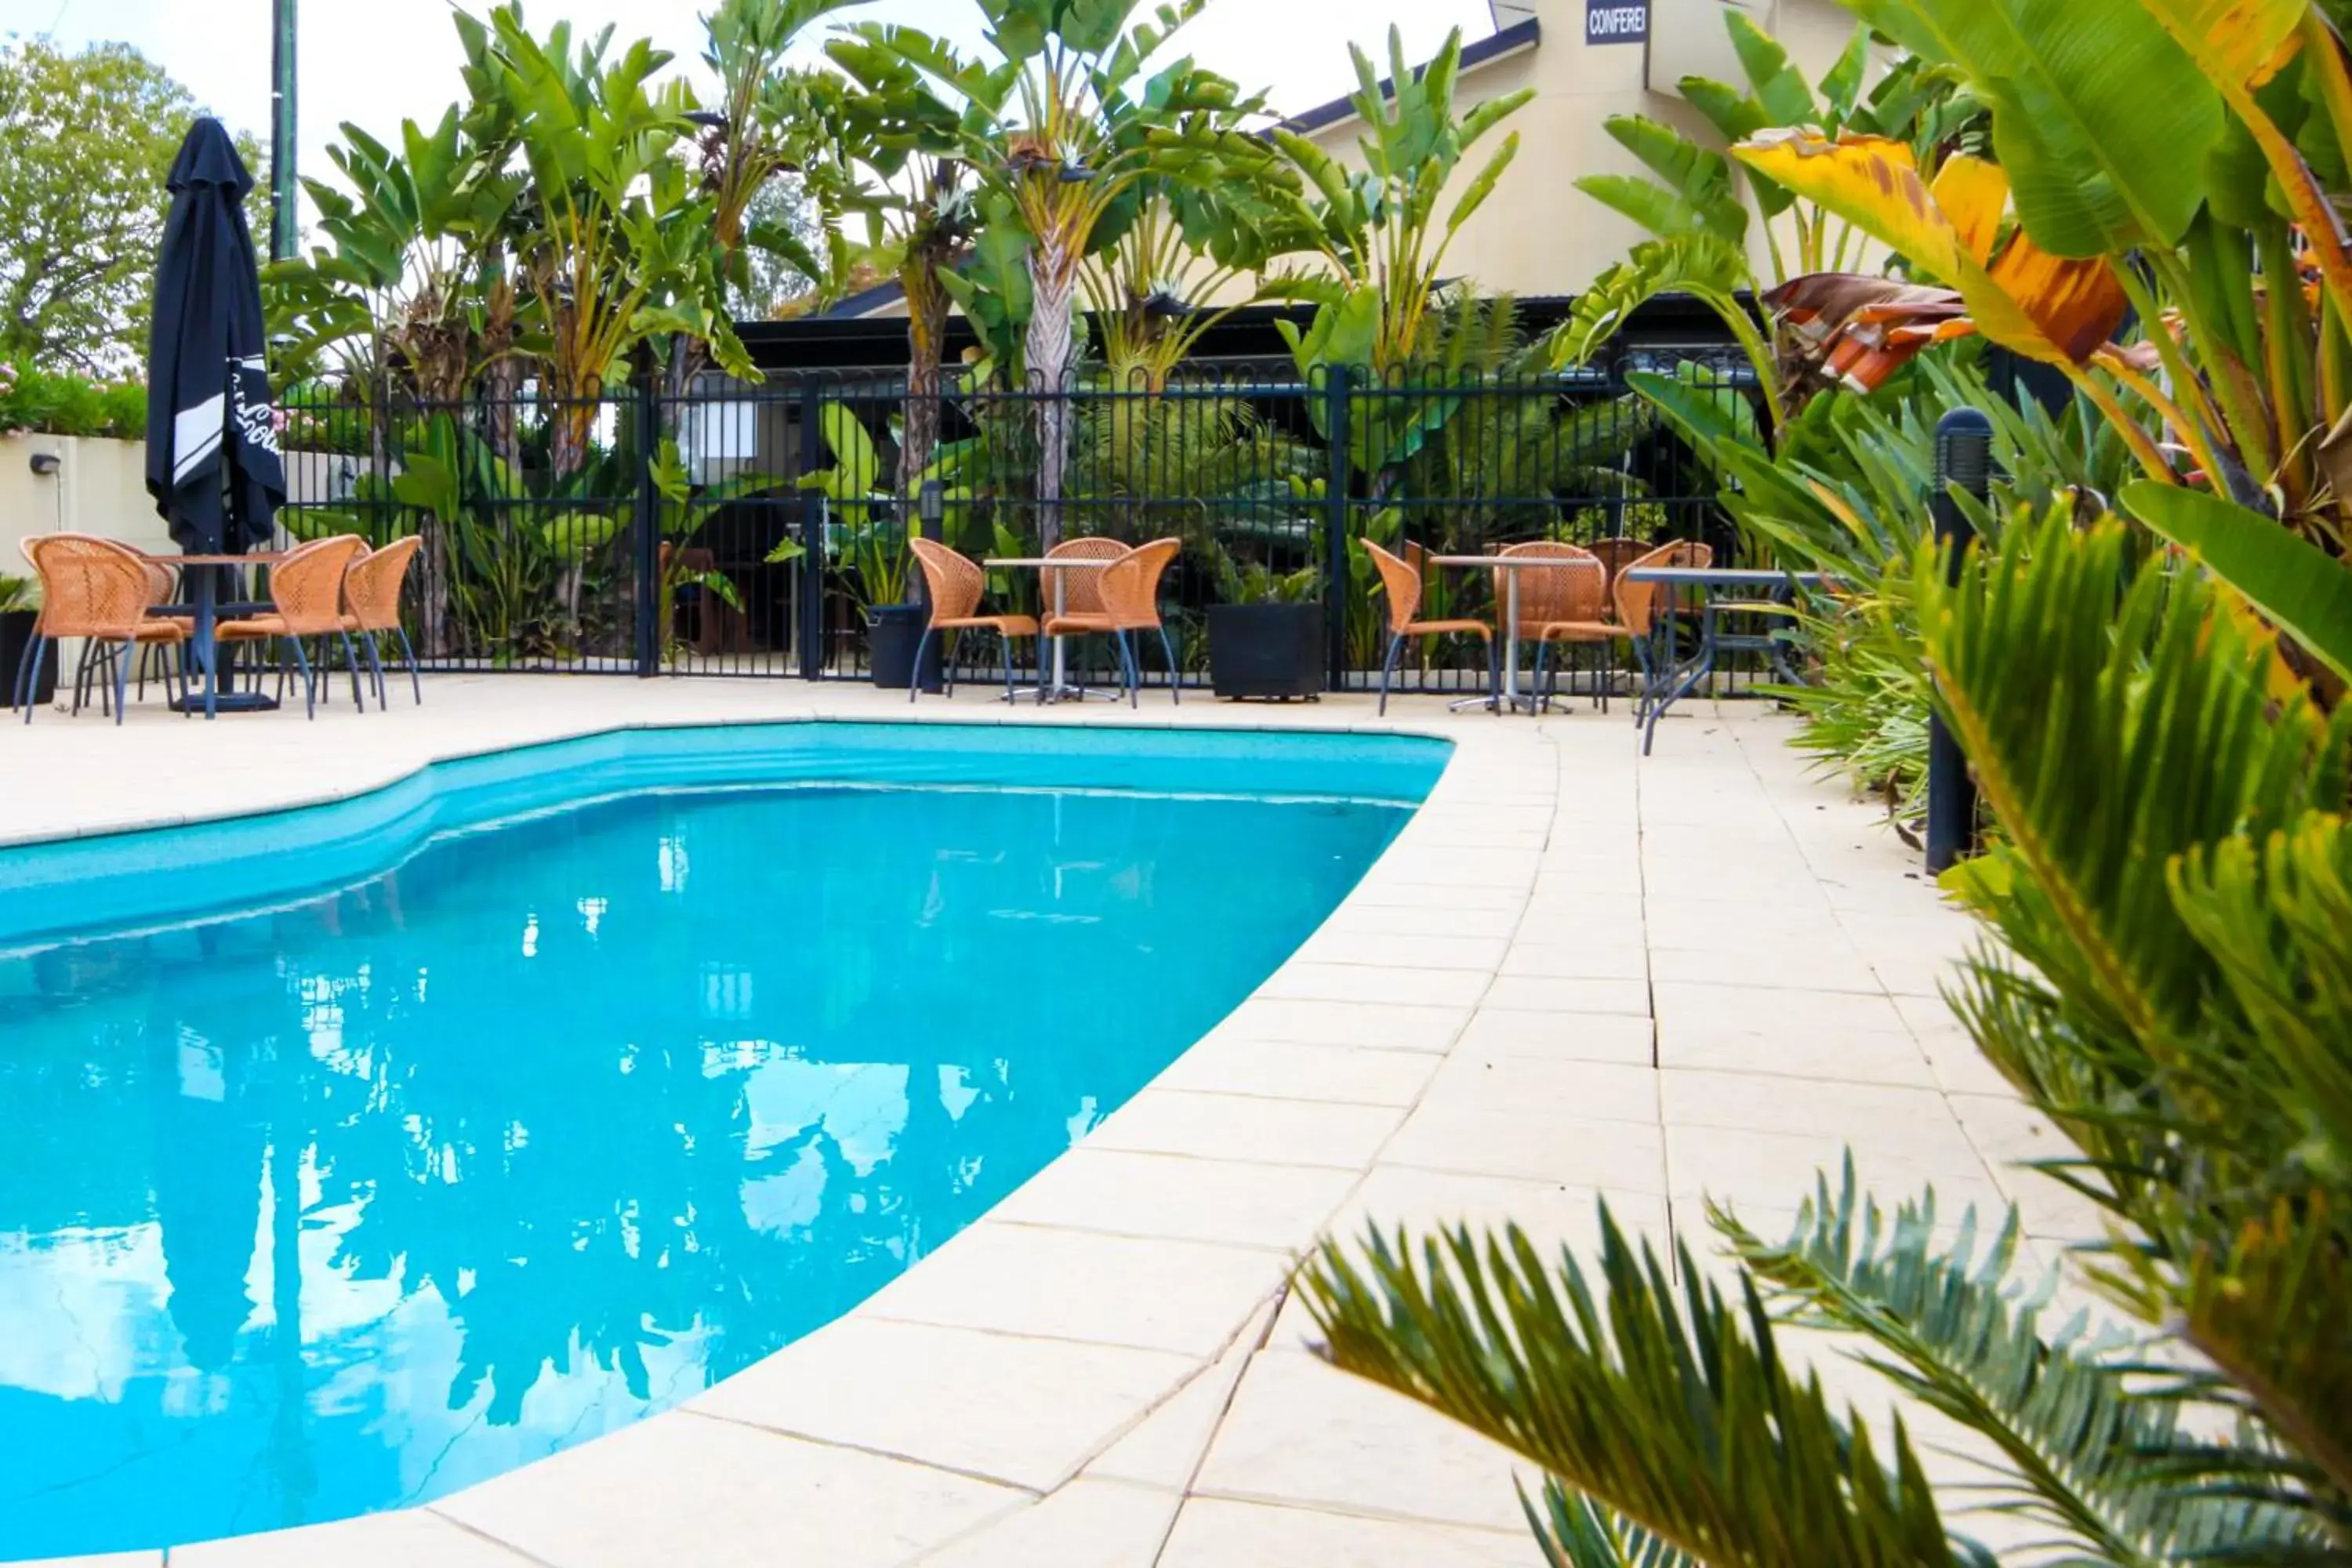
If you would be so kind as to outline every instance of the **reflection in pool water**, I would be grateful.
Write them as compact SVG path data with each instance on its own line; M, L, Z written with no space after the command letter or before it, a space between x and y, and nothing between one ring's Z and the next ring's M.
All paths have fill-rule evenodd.
M1318 923L1402 822L1391 806L1075 794L870 789L643 795L436 841L393 873L300 904L0 959L0 1559L143 1547L310 1521L430 1499L674 1404L843 1312L982 1212L1139 1087L1241 998Z

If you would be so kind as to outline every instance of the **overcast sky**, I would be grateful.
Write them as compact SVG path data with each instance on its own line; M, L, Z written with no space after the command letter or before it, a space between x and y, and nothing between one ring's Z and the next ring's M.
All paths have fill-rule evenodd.
M346 120L387 138L404 117L431 122L457 95L458 51L450 20L451 0L307 0L300 10L300 171L315 177L331 173L322 151ZM1353 38L1380 58L1390 21L1400 26L1410 58L1423 58L1459 24L1472 40L1492 30L1486 0L1213 0L1204 15L1186 28L1182 43L1202 63L1252 87L1270 89L1275 106L1294 112L1342 94L1353 82L1345 46ZM68 48L100 40L130 42L161 63L224 121L268 141L270 0L0 0L0 35L49 35ZM623 38L646 35L699 69L700 16L714 0L527 0L525 16L539 30L567 16L582 32L613 23ZM875 0L847 15L944 31L976 45L980 27L971 0ZM470 8L486 14L489 0L468 0Z

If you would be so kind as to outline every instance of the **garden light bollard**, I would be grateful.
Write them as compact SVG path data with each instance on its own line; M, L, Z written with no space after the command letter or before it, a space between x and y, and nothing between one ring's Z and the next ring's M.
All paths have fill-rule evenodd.
M1948 583L1957 583L1975 530L1952 492L1956 485L1981 502L1988 497L1990 476L1992 427L1989 417L1977 409L1962 408L1947 413L1938 423L1936 440L1936 487L1930 504L1935 541L1944 552ZM1940 874L1974 848L1978 795L1964 752L1938 713L1931 717L1927 786L1926 866L1931 874Z

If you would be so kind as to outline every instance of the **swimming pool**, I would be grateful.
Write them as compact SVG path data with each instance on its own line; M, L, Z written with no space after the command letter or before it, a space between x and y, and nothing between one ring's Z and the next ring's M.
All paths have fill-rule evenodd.
M360 801L234 823L0 851L0 1559L153 1547L425 1501L672 1405L844 1312L995 1203L1125 1100L1253 989L1343 898L1438 774L1445 748L1408 739L981 727L816 725L623 734L450 763Z

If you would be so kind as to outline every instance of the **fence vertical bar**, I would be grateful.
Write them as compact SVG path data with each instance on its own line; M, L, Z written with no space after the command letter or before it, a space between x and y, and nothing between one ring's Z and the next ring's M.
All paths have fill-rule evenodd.
M1336 691L1345 689L1348 651L1349 489L1352 477L1350 458L1351 374L1347 363L1328 365L1323 390L1326 405L1325 429L1328 445L1324 529L1328 689Z
M654 466L660 437L660 414L653 373L646 372L636 376L634 400L636 495L635 633L636 673L642 679L658 675L668 628L662 624L661 498L656 482Z
M824 581L825 570L824 501L823 492L811 488L803 491L800 626L800 658L803 679L816 680L824 679ZM800 448L798 478L816 472L823 463L821 386L816 377L803 374L800 388Z

